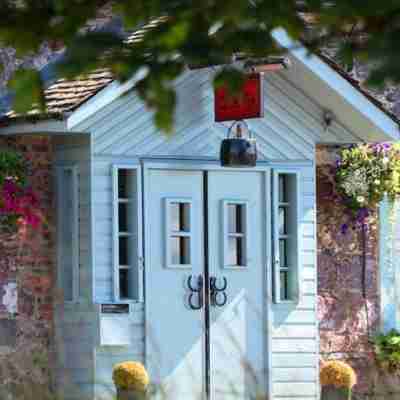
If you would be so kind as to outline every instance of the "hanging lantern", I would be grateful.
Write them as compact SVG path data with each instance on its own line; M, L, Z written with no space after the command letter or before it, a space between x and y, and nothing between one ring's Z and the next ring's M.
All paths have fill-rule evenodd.
M235 121L229 129L227 138L221 142L220 157L221 165L227 167L252 167L256 166L257 154L256 142L251 133L247 125L244 121ZM243 131L243 126L245 126L247 132L245 136ZM235 133L232 133L234 127L236 129Z

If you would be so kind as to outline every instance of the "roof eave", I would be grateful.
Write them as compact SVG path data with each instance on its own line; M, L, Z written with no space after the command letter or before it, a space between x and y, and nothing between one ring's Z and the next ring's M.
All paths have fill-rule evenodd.
M377 106L375 102L358 88L353 85L326 62L316 55L310 54L302 44L292 40L284 29L280 28L273 31L273 36L280 46L287 49L293 57L303 64L332 90L341 96L358 112L365 118L371 122L382 133L381 141L396 141L400 139L399 120L393 115Z
M68 131L65 117L59 115L53 116L41 114L41 115L34 119L32 117L22 116L0 121L0 135L10 135L33 134L45 135L50 134L64 134Z

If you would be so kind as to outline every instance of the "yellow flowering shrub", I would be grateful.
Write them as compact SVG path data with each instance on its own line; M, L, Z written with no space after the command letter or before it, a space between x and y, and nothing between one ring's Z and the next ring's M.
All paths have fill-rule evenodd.
M356 384L357 380L356 374L352 367L345 362L339 361L333 360L335 361L329 361L323 364L320 371L320 382L322 386L326 386L330 385L334 386L338 388L345 388L350 389Z
M142 364L138 362L124 362L115 365L113 369L113 380L116 387L120 389L127 390L131 390L141 392L145 392L147 387L149 383L149 377L146 370Z

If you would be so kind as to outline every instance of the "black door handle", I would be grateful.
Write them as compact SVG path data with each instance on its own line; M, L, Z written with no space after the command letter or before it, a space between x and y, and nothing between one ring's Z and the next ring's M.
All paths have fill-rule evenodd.
M222 277L223 281L222 286L218 287L217 282L217 278L215 277L211 277L210 280L210 296L211 304L217 307L222 307L226 305L227 301L227 293L226 295L225 291L227 288L227 281L226 277Z
M191 293L189 295L188 300L189 306L191 310L198 310L202 308L204 304L203 293L203 279L202 275L199 275L197 279L197 287L194 287L192 281L194 276L190 275L187 281L187 285ZM196 296L197 294L197 304L195 304L194 299L195 294Z

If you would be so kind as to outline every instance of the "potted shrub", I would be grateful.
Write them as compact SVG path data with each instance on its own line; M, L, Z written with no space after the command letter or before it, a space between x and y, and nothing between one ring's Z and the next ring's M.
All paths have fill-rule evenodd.
M320 382L322 387L321 400L347 400L351 399L352 388L356 383L357 379L354 370L345 362L333 360L335 361L328 361L322 365L320 373Z
M116 387L118 400L144 400L146 397L147 390L149 383L149 378L146 370L142 364L138 362L128 361L115 365L113 369L113 381Z

